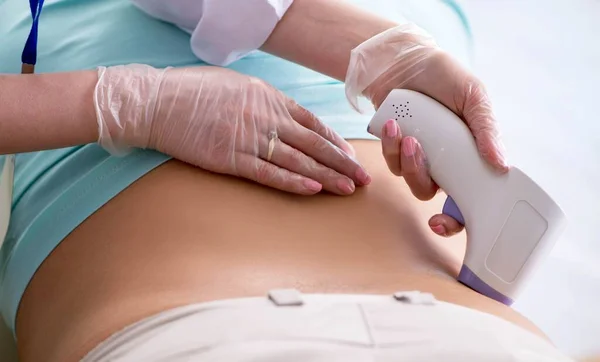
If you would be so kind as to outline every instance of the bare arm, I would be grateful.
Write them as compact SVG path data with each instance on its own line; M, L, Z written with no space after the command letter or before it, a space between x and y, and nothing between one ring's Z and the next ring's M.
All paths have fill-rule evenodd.
M79 71L66 73L26 75L0 75L0 154L9 154L35 151L73 146L97 141L98 129L93 102L93 91L98 79L96 71Z
M340 0L295 0L263 46L262 50L302 65L342 81L345 77L352 49L371 37L397 25L396 23L369 13L347 2Z
M183 0L162 1L158 0L131 0L134 4L151 16L175 24L191 33L191 49L201 59L214 65L225 66L245 55L250 50L260 46L262 50L305 66L340 80L344 80L351 50L371 37L397 25L393 22L372 14L344 0L199 0L195 1ZM230 12L231 6L241 11ZM225 19L221 14L229 14Z
M95 142L98 134L92 96L97 79L97 73L92 70L66 73L26 75L0 75L0 154L18 153L65 147ZM274 54L304 65L343 81L347 67L350 50L369 37L395 25L378 17L366 14L365 12L342 1L328 0L296 0L265 44L263 49ZM324 37L328 33L336 36Z

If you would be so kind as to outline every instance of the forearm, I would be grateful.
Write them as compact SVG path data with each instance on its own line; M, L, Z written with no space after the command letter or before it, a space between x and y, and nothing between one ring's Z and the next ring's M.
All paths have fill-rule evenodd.
M302 65L342 81L345 77L352 49L371 37L397 25L396 23L369 13L343 0L295 0L285 15L261 49L265 51Z
M29 152L66 147L95 142L98 136L98 130L93 101L93 92L98 78L96 71L80 71L76 72L28 75L0 75L0 154L7 154Z

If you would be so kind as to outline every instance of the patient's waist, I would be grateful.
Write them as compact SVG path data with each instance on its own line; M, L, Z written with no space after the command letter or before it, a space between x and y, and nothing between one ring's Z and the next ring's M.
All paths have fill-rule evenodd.
M272 288L291 287L309 293L392 293L398 290L418 289L433 293L440 299L491 312L516 321L520 317L509 309L473 292L455 281L465 240L440 240L427 229L427 218L439 209L442 199L432 203L421 203L412 196L402 180L391 175L381 157L378 142L354 142L360 160L372 175L373 182L349 197L322 195L307 197L290 195L237 179L209 173L173 160L148 174L117 196L72 232L43 263L30 283L21 303L17 325L19 341L36 340L24 326L44 324L49 332L43 333L48 345L38 345L39 349L62 348L58 341L67 341L88 350L112 333L151 314L186 304L221 299L262 295Z
M167 163L139 180L100 209L67 237L44 264L51 264L65 255L57 272L66 274L52 279L63 282L63 277L90 278L88 285L98 293L98 285L120 284L119 288L138 290L140 283L150 292L152 288L164 295L168 291L206 295L207 299L239 296L256 293L274 287L273 283L298 287L302 285L316 291L330 291L375 292L385 285L400 283L410 273L433 274L452 281L458 272L465 240L445 241L434 235L427 227L427 218L438 210L442 199L429 203L421 203L412 196L403 181L390 173L380 154L379 143L363 141L356 144L359 159L372 175L373 183L367 187L359 188L354 196L344 197L325 194L309 197L291 195L238 179L214 174L174 161ZM78 270L77 277L73 275L72 270Z
M433 269L451 279L460 267L460 243L456 254L441 247L427 227L427 217L437 211L435 203L419 205L401 179L393 177L381 161L366 164L374 179L373 184L359 189L354 196L344 197L324 194L312 197L290 195L237 179L213 174L173 161L144 177L96 213L67 239L86 240L86 247L102 247L108 254L91 254L91 263L111 260L104 275L119 274L118 269L144 271L149 279L169 278L187 283L207 283L220 299L219 288L228 285L250 291L253 284L260 293L276 279L287 285L318 283L320 289L341 284L363 283L372 287L401 279L404 273L417 271L428 273ZM378 143L368 148L379 148Z

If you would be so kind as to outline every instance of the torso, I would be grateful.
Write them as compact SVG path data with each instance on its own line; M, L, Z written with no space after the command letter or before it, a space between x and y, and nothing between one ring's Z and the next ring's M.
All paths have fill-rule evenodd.
M109 335L142 318L170 308L197 302L236 297L265 295L270 289L286 287L297 288L303 292L388 294L401 290L419 290L433 293L439 299L492 313L541 335L531 323L511 309L478 294L456 282L465 246L464 234L450 239L442 239L428 230L427 219L441 209L443 194L426 203L416 200L402 180L390 174L381 156L379 143L369 141L353 142L360 162L371 172L373 182L349 197L326 195L303 197L286 194L238 179L212 174L173 160L145 176L99 210L69 235L40 267L24 294L19 310L16 327L19 350L23 361L76 361Z

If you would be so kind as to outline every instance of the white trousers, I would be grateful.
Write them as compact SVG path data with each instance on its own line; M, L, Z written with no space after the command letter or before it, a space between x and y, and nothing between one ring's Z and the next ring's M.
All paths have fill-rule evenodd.
M303 295L293 290L273 290L268 297L244 298L197 304L169 310L143 320L115 334L91 351L83 360L88 362L127 361L154 361L301 362L367 362L442 361L446 362L485 361L571 361L545 340L515 325L492 315L436 300L432 295L418 292L397 293L393 296L371 295Z

